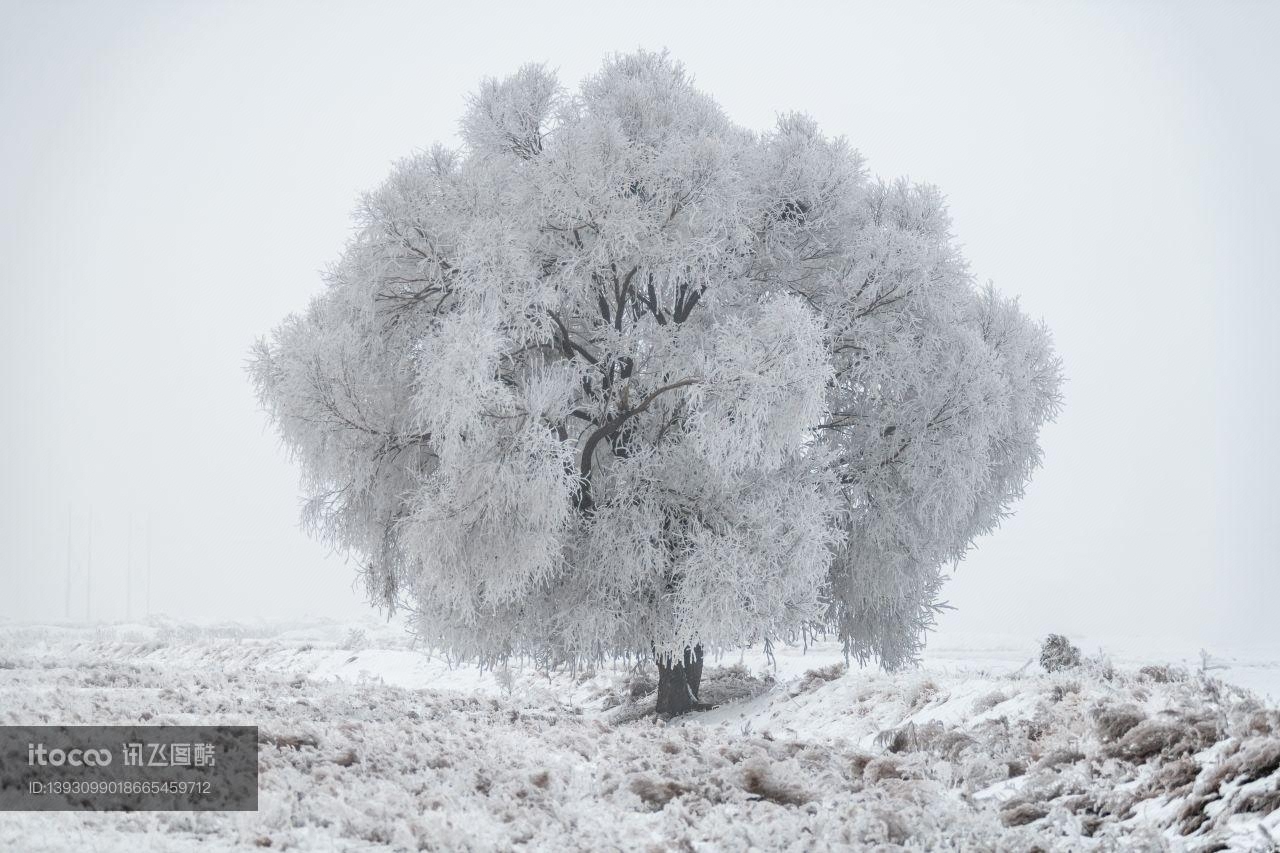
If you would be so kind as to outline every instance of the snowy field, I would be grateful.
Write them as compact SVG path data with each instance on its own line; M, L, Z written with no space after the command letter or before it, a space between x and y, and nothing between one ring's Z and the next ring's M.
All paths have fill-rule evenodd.
M397 625L334 623L194 626L155 622L87 628L0 623L0 724L245 723L260 726L260 810L248 813L0 813L0 850L742 850L943 849L978 850L1275 850L1280 842L1280 658L1260 649L1213 655L1141 641L1074 639L1092 659L1083 669L1047 675L1038 667L1034 640L999 637L937 637L923 668L891 677L869 669L846 672L833 644L777 649L772 661L757 649L711 662L702 695L717 708L666 723L651 716L653 676L647 669L544 673L521 668L484 673L423 654Z

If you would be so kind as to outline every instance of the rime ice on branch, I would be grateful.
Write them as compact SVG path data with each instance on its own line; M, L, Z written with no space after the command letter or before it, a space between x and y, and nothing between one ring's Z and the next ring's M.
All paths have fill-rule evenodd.
M407 157L359 207L359 232L327 275L326 290L257 345L250 370L263 403L303 470L309 532L359 557L375 601L408 609L425 639L458 655L492 660L519 653L556 661L656 655L675 711L694 702L702 648L733 647L821 624L837 627L850 653L895 667L913 659L931 619L945 566L998 524L1040 461L1037 431L1058 410L1060 370L1046 330L993 290L976 288L951 237L942 196L928 186L873 181L845 140L826 138L806 116L784 116L768 134L741 130L666 55L639 53L613 59L571 95L540 65L482 85L462 122L463 146Z

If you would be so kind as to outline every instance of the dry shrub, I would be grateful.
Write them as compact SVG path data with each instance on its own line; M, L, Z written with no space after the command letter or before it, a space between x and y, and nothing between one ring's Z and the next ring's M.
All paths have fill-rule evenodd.
M958 768L957 776L959 780L963 781L969 790L979 790L995 783L1009 778L1009 771L1007 765L984 754L977 754L962 762Z
M1242 784L1264 778L1280 769L1280 740L1272 739L1248 744L1231 760L1240 768L1239 778Z
M1264 779L1280 771L1280 741L1259 738L1246 742L1231 752L1196 784L1194 795L1190 796L1176 818L1180 832L1185 835L1196 833L1207 825L1220 826L1230 819L1232 815L1244 813L1269 813L1280 808L1280 785L1273 784L1266 790L1239 793L1238 787ZM1225 801L1219 813L1211 818L1206 810L1209 805L1224 799L1223 787L1228 786Z
M628 680L625 687L626 695L633 700L638 700L656 691L657 687L655 680L646 673L635 673Z
M1082 659L1079 648L1073 645L1065 636L1057 634L1050 634L1043 643L1040 652L1040 664L1047 672L1054 672L1079 667Z
M1256 792L1240 797L1235 806L1235 812L1240 813L1257 813L1268 814L1280 809L1280 789L1275 789L1270 791Z
M1265 709L1260 709L1249 713L1242 726L1243 735L1263 735L1280 734L1280 711Z
M1067 696L1073 694L1079 694L1082 685L1077 681L1069 681L1060 683L1054 685L1051 692L1051 697L1055 703L1060 702Z
M965 751L975 747L978 743L976 739L958 729L951 729L942 733L936 740L933 748L949 761L956 761Z
M999 691L994 691L979 699L974 703L973 712L977 715L985 712L1006 701L1008 698L1005 694Z
M1146 719L1146 715L1138 706L1131 704L1119 704L1096 707L1092 712L1098 736L1103 743L1112 743L1118 741L1132 729Z
M1028 741L1037 742L1041 740L1051 729L1052 723L1039 716L1031 719L1018 720L1016 726L1017 731L1021 732Z
M1036 769L1051 769L1066 764L1072 764L1085 760L1086 756L1078 750L1064 748L1053 750L1045 754L1036 764Z
M756 798L770 801L780 805L802 805L811 801L813 797L799 786L793 783L777 778L769 764L762 761L754 761L744 767L742 789Z
M891 808L877 807L869 810L867 818L860 823L856 836L860 843L857 847L839 849L900 850L911 840L915 830L909 819L900 812Z
M690 789L671 780L657 780L645 775L637 775L630 781L630 789L648 806L655 811L661 810L670 800L688 793Z
M1072 814L1079 814L1089 809L1093 802L1087 794L1071 794L1063 797L1056 801L1055 805L1059 805Z
M259 742L271 744L278 748L289 748L297 750L307 747L318 747L318 740L314 736L303 734L282 734L280 735L267 735L259 737Z
M868 764L876 757L872 754L859 751L853 751L849 753L849 771L852 778L861 779Z
M774 684L773 678L753 676L741 663L726 667L707 667L704 671L698 697L705 703L712 705L720 705L761 695L769 690Z
M943 736L943 727L940 722L934 721L918 727L913 721L902 728L882 731L877 735L876 744L887 751L894 753L914 752L926 750L932 743L936 743Z
M348 632L340 648L347 651L361 651L369 647L370 643L367 634L363 629L357 628L351 628Z
M843 662L838 662L828 666L813 669L806 672L796 687L796 694L801 693L818 688L827 683L836 680L846 673L847 668Z
M791 740L785 741L776 741L767 733L763 733L766 743L760 744L772 761L784 761L795 757L810 745L803 742Z
M1177 666L1167 665L1150 665L1140 668L1139 674L1148 680L1157 683L1167 683L1184 681L1187 676L1185 671Z
M1095 807L1099 815L1106 817L1113 817L1121 821L1126 820L1132 816L1134 804L1139 800L1139 796L1131 790L1110 790L1100 795L1095 802Z
M1004 807L1001 811L1001 820L1007 826L1024 826L1047 816L1050 810L1047 804L1039 802L1013 801Z
M907 698L907 704L910 711L915 712L925 707L943 692L941 688L930 679L925 679L910 689Z
M1217 794L1189 798L1176 817L1181 834L1190 835L1200 829L1209 819L1205 811L1206 806L1218 799Z
M1180 794L1186 792L1199 775L1201 767L1195 760L1189 757L1182 757L1173 762L1167 763L1160 767L1150 782L1150 790L1154 793Z
M1147 719L1129 729L1110 751L1111 755L1134 762L1144 761L1161 754L1173 757L1195 752L1218 740L1216 726L1209 720L1184 718L1179 720L1167 720Z
M901 768L898 759L887 756L875 757L865 764L863 778L866 783L873 784L886 779L902 779Z
M1201 793L1217 792L1227 781L1236 781L1242 785L1268 776L1280 769L1280 740L1257 738L1243 743L1208 774L1199 787Z

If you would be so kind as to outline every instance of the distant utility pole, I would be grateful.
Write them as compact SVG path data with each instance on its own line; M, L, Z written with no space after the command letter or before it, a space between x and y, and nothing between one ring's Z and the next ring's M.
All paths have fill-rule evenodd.
M64 604L65 618L69 621L71 617L71 597L72 575L72 538L73 526L72 507L70 503L68 506L68 514L66 566L65 600Z
M88 519L88 541L86 559L86 607L85 611L86 615L86 623L91 622L91 596L92 586L91 582L92 578L91 574L92 568L92 507L90 505Z
M151 526L151 516L148 512L146 524L147 541L146 560L146 614L149 620L151 614L151 557L152 549Z
M126 622L131 621L132 578L133 527L132 522L133 517L131 512L128 517L126 573Z

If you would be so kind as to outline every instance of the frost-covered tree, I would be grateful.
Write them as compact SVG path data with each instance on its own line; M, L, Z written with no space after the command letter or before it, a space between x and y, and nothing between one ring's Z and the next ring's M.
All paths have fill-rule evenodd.
M461 123L463 145L405 158L359 208L359 232L329 272L326 290L257 345L250 369L262 402L303 470L308 530L357 557L377 603L407 610L424 639L458 656L493 661L515 654L556 662L643 655L659 664L659 710L682 711L696 703L704 650L772 640L812 626L836 627L849 653L896 667L914 658L936 601L944 567L999 522L1040 460L1036 433L1058 408L1059 368L1046 331L993 291L976 288L951 238L942 196L929 187L872 180L855 150L795 114L764 135L740 129L664 54L640 53L614 58L571 95L540 65L482 85Z

